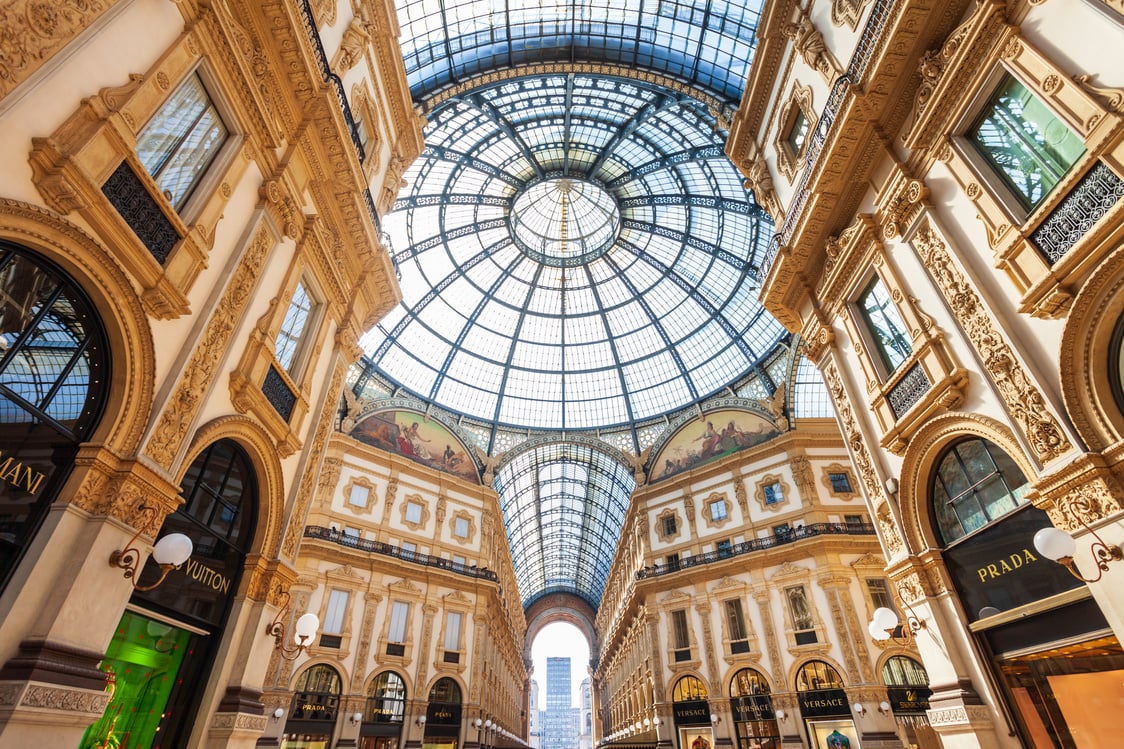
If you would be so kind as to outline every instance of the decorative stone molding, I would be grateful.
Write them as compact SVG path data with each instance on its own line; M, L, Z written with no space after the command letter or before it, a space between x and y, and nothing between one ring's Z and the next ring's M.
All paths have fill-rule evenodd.
M214 373L218 371L218 362L226 353L237 323L254 290L260 271L274 240L264 222L258 227L244 252L240 263L209 321L166 404L145 448L145 453L164 469L171 471L201 402L214 381Z
M51 3L35 2L31 0L15 0L4 5L0 12L0 27L4 28L5 49L0 56L0 99L2 99L46 64L56 54L116 4L119 0L61 0Z
M19 708L34 708L93 716L93 721L101 716L111 696L108 692L98 692L86 690L70 689L54 685L37 684L33 682L27 685L15 706Z
M857 28L859 20L865 7L871 0L833 0L831 17L832 21L835 26L841 26L845 25L853 30Z
M400 519L403 525L414 531L420 531L424 529L429 522L430 514L429 503L419 494L407 494L399 508ZM412 505L420 507L420 520L416 521L412 521L408 519L408 508Z
M859 496L857 489L858 485L850 467L836 462L823 467L821 474L821 484L826 487L831 497L846 501L850 501ZM840 491L835 488L831 480L831 475L845 475L850 491Z
M211 730L224 731L242 731L260 733L266 729L269 717L262 715L254 715L238 712L231 713L227 712L216 712L213 717L210 726Z
M655 519L655 530L657 538L663 542L670 542L679 537L683 531L683 523L676 509L669 507L660 512ZM672 517L675 522L675 534L665 534L664 518Z
M789 182L793 181L797 173L805 164L804 156L816 124L817 116L813 105L811 88L794 81L787 100L781 107L777 120L778 128L773 141L773 148L776 155L778 169ZM802 116L805 123L805 132L803 141L798 150L794 150L790 138L798 116Z
M0 234L3 238L45 255L66 269L73 279L86 291L107 328L117 331L118 344L110 343L115 377L115 391L120 402L115 411L111 404L102 418L102 424L110 425L108 433L97 440L114 454L131 455L136 452L152 408L155 373L155 352L148 317L132 283L116 258L105 246L81 229L52 211L16 200L0 199Z
M318 420L314 433L310 439L310 446L306 455L306 468L294 495L296 498L281 548L282 554L289 559L294 558L304 531L305 523L313 493L312 489L328 443L328 434L337 417L336 410L347 367L337 356L331 380L326 387L323 409Z
M957 317L966 336L978 353L984 369L990 376L1005 406L1028 440L1038 461L1046 463L1070 450L1071 443L1038 389L1031 381L1021 363L992 320L977 292L967 281L951 257L946 244L931 222L927 221L911 241L948 303L949 310Z
M720 529L732 522L732 516L730 504L725 494L717 492L715 492L706 497L702 502L702 518L706 527L712 529ZM721 518L716 520L712 518L712 506L721 504L723 508L723 514Z
M900 508L902 528L914 549L938 549L943 545L938 538L930 520L929 497L929 481L945 448L957 441L970 436L988 440L1004 451L1015 462L1026 477L1033 481L1036 474L1035 466L1009 426L993 418L974 413L948 413L933 418L915 435L903 457L900 473L902 478L896 504ZM887 509L887 520L891 520Z
M822 370L826 384L836 410L843 435L854 464L862 480L866 495L874 507L884 545L891 558L897 556L903 549L903 543L896 524L891 517L885 494L864 437L856 422L849 398L843 386L841 378L834 362L829 362Z
M973 90L972 80L982 73L1006 29L1006 3L1002 0L981 0L972 15L946 38L939 49L933 49L923 54L919 63L921 82L915 95L912 113L902 131L902 140L909 149L933 147L939 140L944 125L953 115L953 108L964 105L965 93Z
M802 10L798 10L796 19L783 28L782 33L792 41L795 50L808 67L820 74L826 84L830 86L843 71L842 67L829 50L820 31L816 28L810 17ZM814 120L809 120L809 128L813 124Z
M759 478L755 486L754 496L762 510L769 512L778 512L787 506L791 507L793 503L791 493L794 488L778 474L767 474ZM765 488L774 485L779 485L781 493L780 501L768 503Z

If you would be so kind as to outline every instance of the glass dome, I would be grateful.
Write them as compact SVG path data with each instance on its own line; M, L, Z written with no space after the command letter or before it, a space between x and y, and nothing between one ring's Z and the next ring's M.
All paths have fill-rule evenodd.
M695 100L652 84L573 72L504 81L446 101L430 115L425 151L405 175L406 186L385 224L396 248L404 301L364 338L363 345L379 374L426 401L488 423L538 430L590 430L631 423L681 409L728 387L770 353L785 331L756 301L757 268L773 229L726 155L712 114Z

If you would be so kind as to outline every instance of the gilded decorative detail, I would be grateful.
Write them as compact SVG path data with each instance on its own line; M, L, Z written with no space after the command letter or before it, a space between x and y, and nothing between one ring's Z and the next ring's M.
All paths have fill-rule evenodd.
M355 694L362 694L363 684L366 673L366 665L372 637L359 637L356 659L357 666L354 671L351 692ZM365 600L364 613L360 632L367 633L374 632L375 618L378 604L381 600L381 596L368 594Z
M268 250L273 243L268 231L263 224L258 229L250 243L225 293L216 308L200 341L194 351L153 432L145 451L158 465L170 472L178 452L195 417L198 406L214 379L219 360L226 351L243 309L250 298Z
M220 712L214 714L210 726L211 730L228 731L240 731L263 732L267 726L268 717L238 712Z
M856 29L861 15L869 0L833 0L831 13L832 21L835 26L841 26L845 25L852 29Z
M339 400L339 395L346 372L345 366L337 362L331 381L327 388L328 396L316 427L315 434L310 443L306 468L295 494L296 498L282 546L282 554L290 559L294 557L303 531L308 509L312 496L312 488L319 472L316 468L320 466L323 453L328 440L328 434L336 418L335 406Z
M810 17L801 10L799 18L784 27L782 33L791 40L796 51L808 66L821 75L825 82L829 85L842 73L843 69L827 47L822 34L815 26Z
M67 45L115 4L116 0L55 0L48 2L25 0L14 0L0 5L0 98L4 97L43 66L53 55Z
M103 713L111 695L107 692L97 692L86 690L70 689L33 683L28 685L20 700L20 706L87 714L96 717Z
M968 338L979 353L984 368L991 377L1009 412L1027 437L1036 456L1041 462L1048 462L1071 449L1071 444L1047 406L1040 392L1034 385L989 316L979 296L953 263L946 246L930 223L915 236L913 244L960 322Z
M1074 76L1073 80L1084 91L1095 99L1109 111L1117 113L1124 113L1124 89L1107 87L1099 87L1092 83L1093 76L1088 74Z
M1104 479L1099 478L1076 487L1066 495L1054 500L1057 509L1047 510L1054 525L1072 533L1079 532L1083 525L1090 525L1123 509L1117 493L1113 492Z
M865 488L867 496L875 507L882 540L891 556L896 556L902 549L904 545L888 508L882 485L875 470L873 461L863 436L857 427L853 411L835 364L831 362L823 370L823 376L840 421L844 438Z

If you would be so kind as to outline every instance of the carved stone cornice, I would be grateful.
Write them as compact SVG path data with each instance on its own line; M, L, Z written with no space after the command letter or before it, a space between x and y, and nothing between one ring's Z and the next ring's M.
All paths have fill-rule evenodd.
M921 82L914 96L913 110L909 122L903 129L902 140L908 149L930 148L940 142L952 109L964 105L964 92L972 90L971 79L984 73L977 61L986 59L1002 39L1003 33L1006 29L1006 0L978 0L976 8L972 15L946 38L939 48L929 50L922 55L918 65Z

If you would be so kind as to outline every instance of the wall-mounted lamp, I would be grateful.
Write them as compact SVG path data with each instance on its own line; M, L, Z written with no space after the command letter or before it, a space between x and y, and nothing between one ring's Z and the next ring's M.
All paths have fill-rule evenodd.
M661 719L657 716L656 716L652 718L652 724L657 727L662 724L661 723Z
M279 721L285 714L284 708L278 707L273 711L272 716L274 720Z
M712 724L717 725L721 721L721 717L715 713L710 714L710 720Z
M283 620L289 609L290 595L288 591L279 591L283 597L283 606L273 621L267 625L266 632L275 639L275 648L284 659L293 660L309 646L314 638L319 626L319 618L310 612L303 615L296 622L294 628L294 636L295 648L286 648L284 644L285 638L285 626Z
M168 534L157 541L152 550L152 558L161 568L162 574L156 582L148 586L139 586L135 583L139 575L140 550L132 545L143 535L155 530L158 513L157 508L142 504L137 508L140 512L148 514L148 518L124 548L113 552L109 559L109 566L124 569L124 577L130 580L135 590L148 591L159 586L171 570L187 561L193 550L193 544L186 535L179 533Z
M1034 546L1041 555L1064 566L1073 576L1087 583L1097 583L1109 567L1109 562L1121 560L1124 556L1119 546L1107 543L1066 505L1063 510L1088 531L1095 539L1090 545L1090 552L1098 569L1096 576L1092 578L1086 578L1078 569L1073 558L1076 551L1076 542L1069 534L1053 526L1038 530L1033 539Z
M646 717L643 721L644 728L646 729L650 728L652 723L651 719Z
M875 610L871 621L868 625L868 631L873 639L880 642L892 639L896 643L900 645L908 645L914 635L919 631L926 628L926 622L919 617L902 595L900 586L898 586L897 593L898 600L907 612L905 626L899 628L899 617L897 612L890 608L882 607Z
M865 706L860 703L855 703L853 706L853 710L857 715L861 716L865 716L867 711Z
M479 717L474 720L473 724L475 728L480 729L483 725L483 720Z
M350 722L354 724L358 724L362 722L363 718L363 714L360 712L356 712L348 717Z
M879 712L885 715L891 711L891 705L886 701L881 701L878 706Z
M416 724L420 727L424 727L426 723L426 715L419 715L416 720Z
M775 717L782 723L786 721L789 715L782 709L777 709L775 712Z

